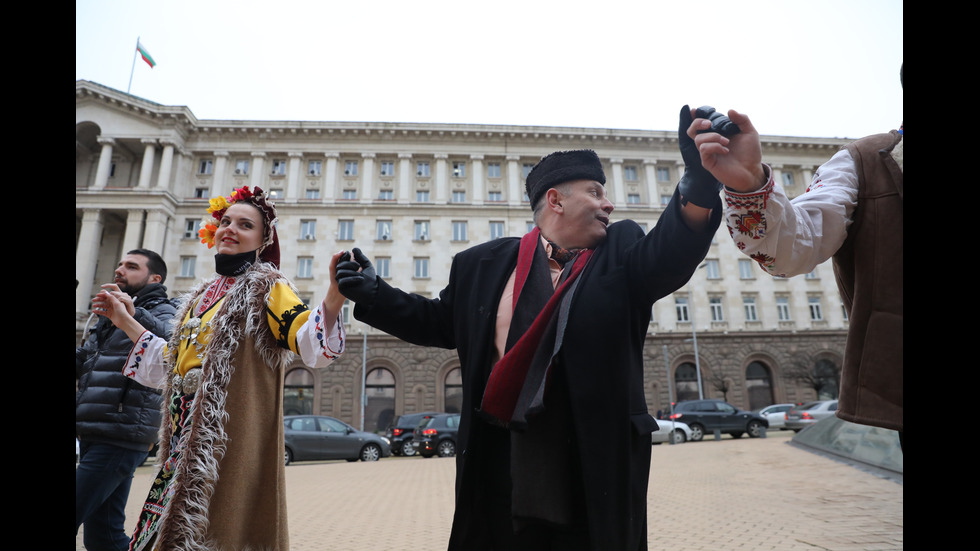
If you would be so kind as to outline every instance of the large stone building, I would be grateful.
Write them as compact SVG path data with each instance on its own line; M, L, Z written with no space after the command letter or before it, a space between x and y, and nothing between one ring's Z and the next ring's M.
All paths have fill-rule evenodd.
M598 152L606 170L608 194L616 207L612 220L630 218L651 229L657 222L683 168L674 131L440 124L198 120L188 107L160 105L89 81L76 83L76 343L88 321L90 301L124 252L140 246L159 251L169 265L168 288L177 295L212 273L212 253L197 238L198 222L204 217L208 199L243 185L260 186L278 197L283 272L292 279L304 300L319 300L327 290L329 256L337 250L361 247L393 286L434 298L446 283L452 255L470 246L500 236L521 236L533 224L524 191L524 177L540 157L555 150L590 148ZM698 380L704 396L724 398L742 409L835 395L847 324L829 262L808 275L786 279L771 278L736 250L723 223L702 266L686 286L655 304L646 345L646 395L651 412L666 409L672 400L698 398ZM456 351L415 347L354 321L345 307L349 338L346 355L324 370L311 370L296 361L286 374L286 411L328 414L373 431L383 427L393 415L420 410L458 410L461 399ZM764 155L792 196L803 192L813 172L846 141L837 139L763 136Z

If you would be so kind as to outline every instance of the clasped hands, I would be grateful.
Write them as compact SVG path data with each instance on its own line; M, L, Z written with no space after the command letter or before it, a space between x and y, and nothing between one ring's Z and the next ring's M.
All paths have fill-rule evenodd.
M684 178L690 177L705 190L709 189L708 178L713 179L737 192L749 192L757 190L765 185L767 177L761 161L761 144L758 133L748 117L734 110L729 110L727 117L709 107L694 109L684 106L680 115L679 138L680 147L687 169L679 187L684 195ZM711 193L717 195L718 183Z

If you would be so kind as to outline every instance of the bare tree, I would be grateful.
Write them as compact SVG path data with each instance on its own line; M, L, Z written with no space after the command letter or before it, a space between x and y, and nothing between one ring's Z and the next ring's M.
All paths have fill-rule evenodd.
M724 401L728 402L728 399L727 395L730 390L732 385L731 380L724 377L719 373L715 372L709 379L714 389L719 392L722 393Z
M828 359L820 359L813 362L809 357L802 355L796 355L791 362L790 367L783 372L785 377L796 381L802 385L813 390L816 398L820 400L821 394L828 395L835 399L839 394L840 367Z

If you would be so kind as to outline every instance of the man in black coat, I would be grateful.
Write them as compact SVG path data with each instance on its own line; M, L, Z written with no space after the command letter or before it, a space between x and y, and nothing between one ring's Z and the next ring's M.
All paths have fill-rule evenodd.
M613 206L605 196L603 167L594 151L560 151L544 157L526 177L536 228L523 238L502 238L470 248L454 257L447 286L435 300L403 292L378 279L368 259L356 248L351 259L338 264L337 278L341 292L356 302L354 317L413 344L457 349L462 371L463 401L457 447L456 506L449 550L571 549L646 550L646 498L650 465L650 432L658 428L647 409L643 386L643 346L654 301L684 286L705 255L720 220L719 184L702 170L695 151L682 182L654 229L647 236L634 221L609 222Z
M126 550L130 539L125 526L125 510L134 471L146 458L157 437L161 420L161 399L159 391L143 386L122 374L122 368L134 344L122 330L116 329L108 318L101 317L82 347L76 348L76 433L80 448L79 464L76 468L76 531L84 523L84 545L89 550ZM131 314L148 330L167 339L171 331L170 321L177 311L168 299L166 287L162 285L167 273L166 264L156 252L137 248L125 254L114 273L114 282L102 287L126 292L132 299L126 301Z

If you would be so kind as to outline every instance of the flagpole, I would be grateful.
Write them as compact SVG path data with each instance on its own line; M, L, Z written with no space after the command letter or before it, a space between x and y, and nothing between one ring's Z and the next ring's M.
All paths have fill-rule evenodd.
M127 88L127 94L131 93L130 92L133 75L135 68L136 55L138 51L139 45L139 38L138 36L136 48L134 50L134 58L132 63L130 79L129 80L129 84Z

